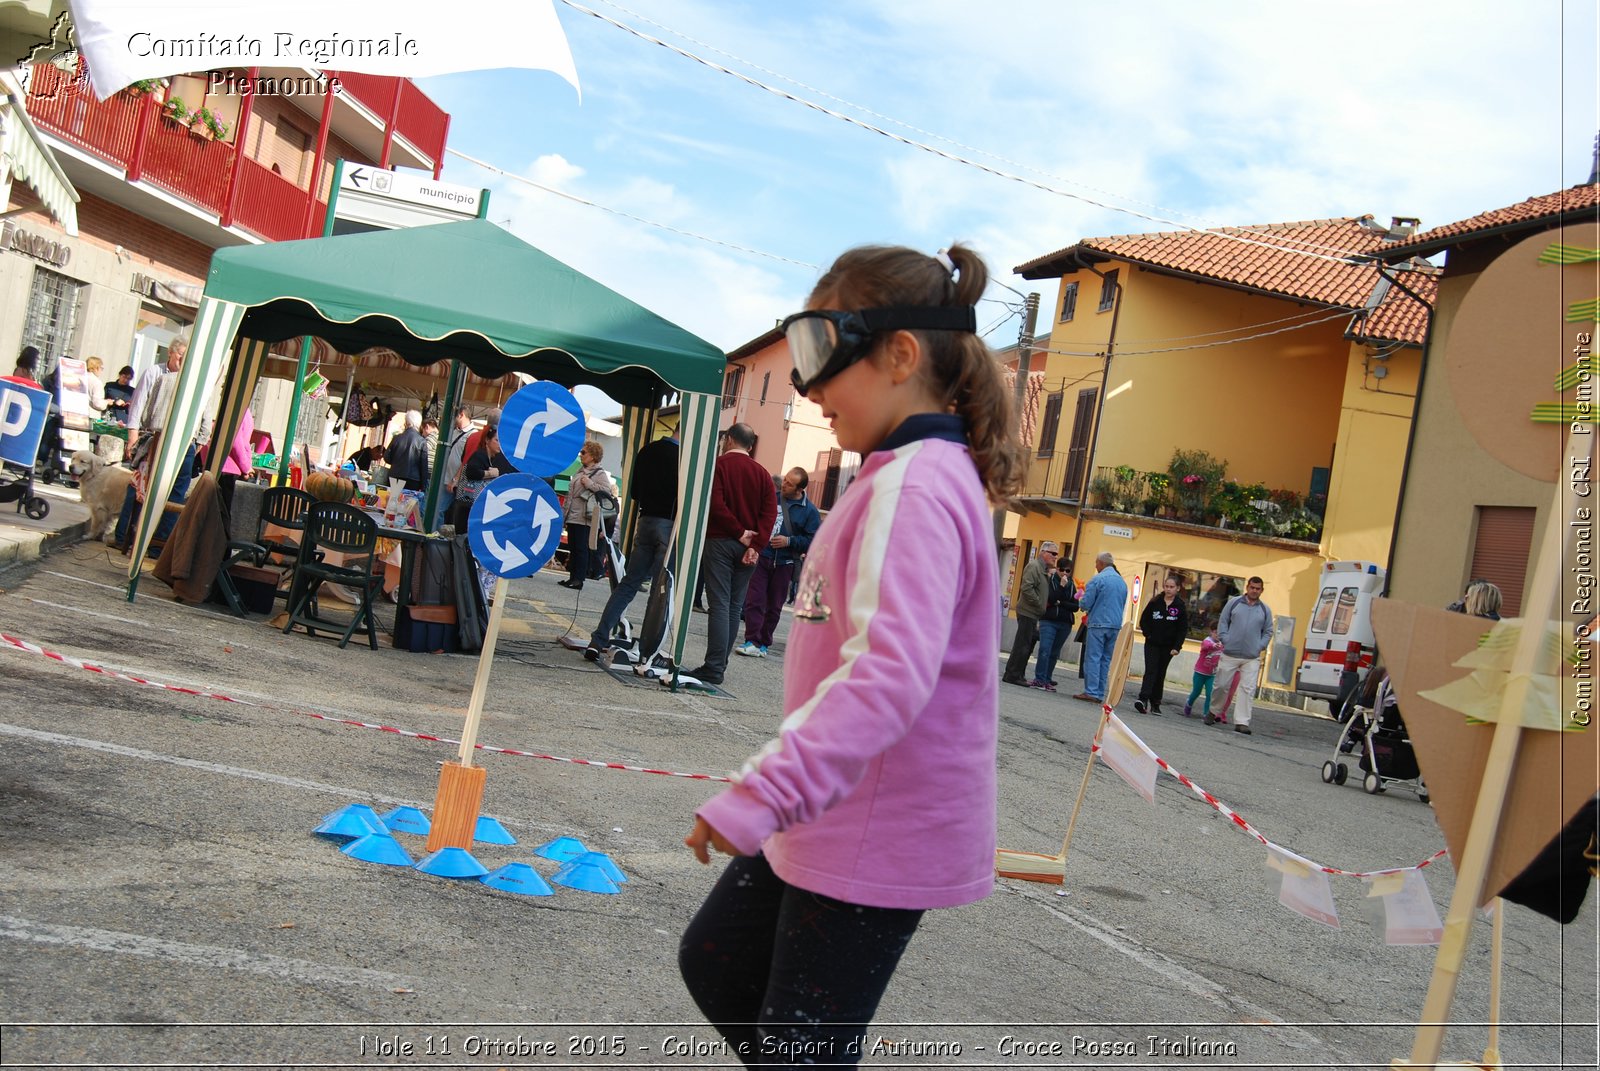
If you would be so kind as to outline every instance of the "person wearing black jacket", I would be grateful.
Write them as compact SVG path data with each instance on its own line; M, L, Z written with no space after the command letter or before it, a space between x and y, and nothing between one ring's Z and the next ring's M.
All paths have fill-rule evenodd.
M1159 715L1166 673L1171 660L1181 649L1188 632L1187 607L1179 595L1179 583L1176 577L1170 575L1164 580L1162 593L1153 600L1140 615L1140 630L1144 638L1144 674L1139 697L1134 704L1136 712Z
M1078 606L1071 565L1070 561L1063 566L1047 572L1046 606L1038 621L1038 651L1032 687L1055 693L1057 686L1053 676L1062 649L1067 638L1071 633Z
M502 452L497 427L488 427L482 437L476 450L463 464L451 513L451 521L458 533L465 534L468 526L468 517L474 502L485 486L500 475L518 471Z

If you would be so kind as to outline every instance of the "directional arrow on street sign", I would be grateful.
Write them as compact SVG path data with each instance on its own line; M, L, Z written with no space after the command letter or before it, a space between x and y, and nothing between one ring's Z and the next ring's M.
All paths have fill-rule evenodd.
M511 460L524 472L556 474L567 468L576 457L584 442L586 428L582 407L568 390L555 383L539 381L519 389L505 404L499 428L501 442Z
M363 188L368 179L365 169L358 167L350 171L348 177L351 184L358 188Z
M480 563L491 573L510 580L534 574L550 560L560 543L560 503L554 491L544 479L524 473L513 473L499 477L485 488L469 512L468 541Z

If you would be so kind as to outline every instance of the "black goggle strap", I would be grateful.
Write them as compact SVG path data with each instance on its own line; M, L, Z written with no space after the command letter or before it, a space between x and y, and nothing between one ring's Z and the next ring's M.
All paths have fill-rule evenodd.
M849 315L859 321L869 337L880 332L896 330L945 330L976 332L976 308L970 306L894 306L859 310ZM797 370L791 370L791 383L799 393L804 393L812 386L837 374L861 357L861 351L849 352L847 347L842 346L824 360L823 367L807 381ZM836 323L836 328L843 342L845 330Z
M859 310L858 314L866 327L872 332L925 329L976 332L976 311L974 306L897 306Z

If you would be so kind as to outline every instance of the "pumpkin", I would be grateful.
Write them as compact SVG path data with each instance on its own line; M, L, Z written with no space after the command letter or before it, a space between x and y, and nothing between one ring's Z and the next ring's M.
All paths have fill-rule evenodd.
M356 494L356 486L353 481L331 473L317 471L311 473L306 477L304 485L307 492L320 501L340 503L349 503Z

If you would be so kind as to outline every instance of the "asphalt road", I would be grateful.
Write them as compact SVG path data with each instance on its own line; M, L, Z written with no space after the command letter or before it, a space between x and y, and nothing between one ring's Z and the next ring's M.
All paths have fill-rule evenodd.
M477 659L348 648L174 602L153 579L130 606L119 587L120 560L86 544L0 575L0 631L49 650L169 684L230 695L234 703L128 682L0 645L0 1066L637 1066L733 1064L684 992L675 967L676 938L714 879L681 845L693 809L715 783L488 752L486 809L521 842L474 851L486 866L521 860L554 873L530 848L561 834L611 854L630 879L615 896L561 889L539 899L350 859L311 829L344 803L430 806L450 746L313 715L454 738L461 727ZM983 904L928 915L880 1008L868 1065L1382 1067L1409 1052L1435 949L1388 946L1366 915L1364 882L1332 877L1338 930L1281 908L1264 847L1168 776L1149 805L1103 765L1095 767L1061 887L1008 880ZM694 696L612 678L555 642L574 624L586 633L604 602L599 584L576 596L547 574L514 584L479 740L493 747L721 776L761 745L777 723L787 617L771 659L733 659L725 698ZM1180 718L1139 716L1124 702L1122 717L1158 753L1284 848L1352 872L1419 863L1443 846L1430 809L1402 787L1377 796L1319 781L1337 727L1304 715L1263 709L1250 738ZM1514 907L1507 914L1501 1048L1508 1065L1595 1067L1597 917L1593 897L1569 928ZM1000 841L1010 849L1051 852L1061 844L1098 712L1062 696L1006 687L1002 699ZM1445 1054L1472 1060L1487 1043L1489 925L1477 925L1461 982ZM1424 871L1442 916L1454 874L1444 858ZM702 653L704 618L696 616L689 658Z

